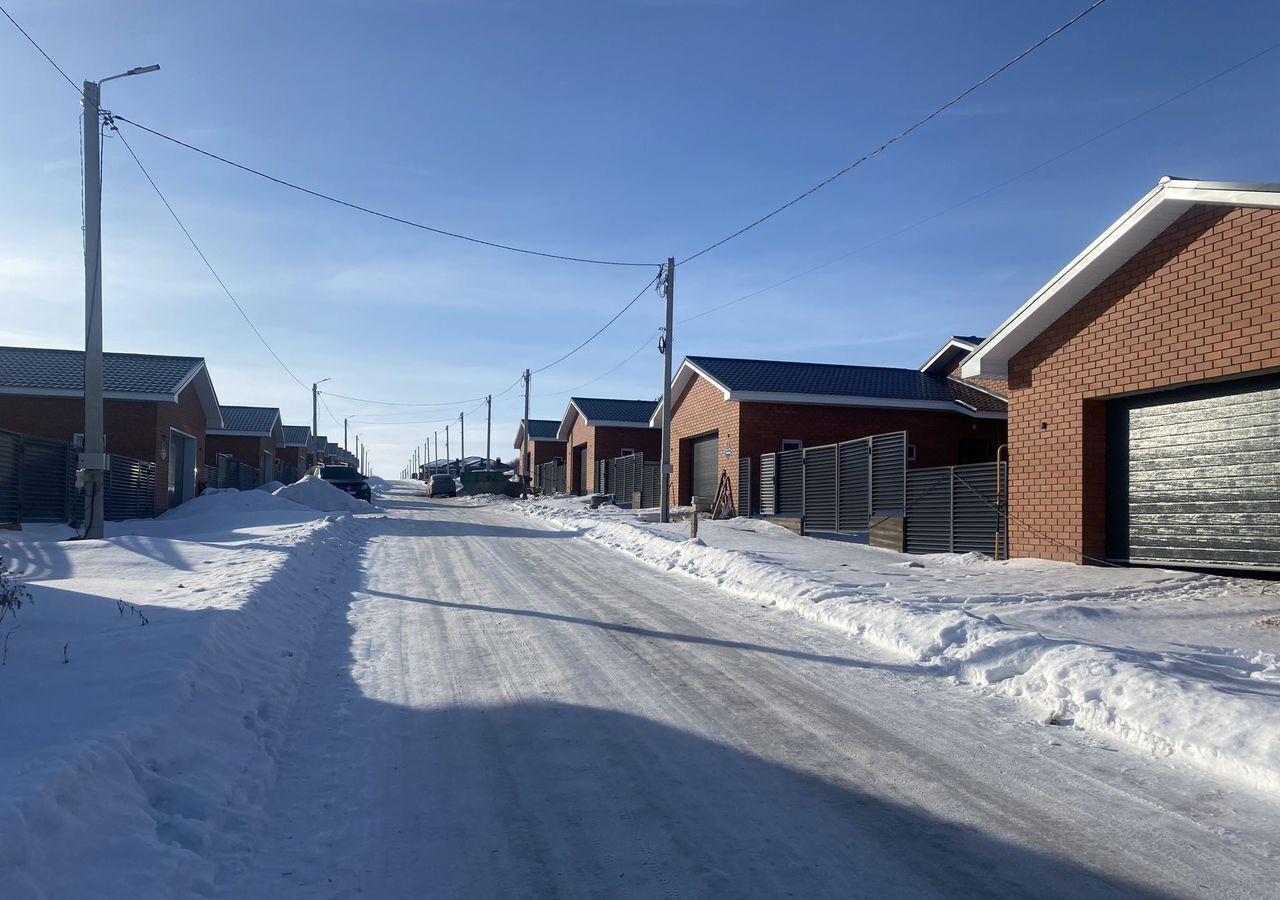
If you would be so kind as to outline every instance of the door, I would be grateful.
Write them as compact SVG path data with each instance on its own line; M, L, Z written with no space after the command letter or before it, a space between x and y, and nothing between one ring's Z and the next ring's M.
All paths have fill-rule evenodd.
M1214 567L1280 568L1280 378L1273 376L1190 388L1110 402L1107 421L1107 548L1109 557L1121 560Z
M168 507L173 508L195 497L196 447L196 438L170 428L168 455Z
M692 496L702 498L710 501L714 499L717 488L719 469L719 456L718 433L691 440L691 484Z
M586 479L585 475L586 459L586 444L573 448L573 458L572 493L576 495L582 495L586 493Z

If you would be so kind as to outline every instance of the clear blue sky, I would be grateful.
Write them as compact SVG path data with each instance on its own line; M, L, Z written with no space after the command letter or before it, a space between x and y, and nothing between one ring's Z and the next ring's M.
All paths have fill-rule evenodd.
M103 106L231 158L371 206L478 237L571 254L656 261L693 252L819 181L943 102L1083 8L1086 0L818 3L652 0L648 2L112 2L6 0L4 5L78 82L158 61L163 71L106 85ZM1020 174L1280 40L1273 1L1110 0L1086 20L946 115L817 195L678 273L678 321L846 254L829 267L676 329L677 352L916 367L951 333L986 334L1164 174L1215 180L1279 181L1280 51L1273 52L1166 107L961 207L934 215ZM135 131L125 135L254 321L297 377L355 396L419 404L495 393L579 343L640 289L651 270L599 268L516 256L408 229L286 191ZM0 291L2 343L62 347L83 346L78 97L9 24L0 20ZM117 141L105 147L104 228L106 349L205 356L223 403L280 406L287 422L310 422L310 398L271 359L223 295ZM570 392L628 357L661 322L661 300L651 292L593 345L534 380L533 416L560 418ZM412 444L445 424L389 424L455 417L459 407L405 411L329 399L331 411L366 438L381 474L398 474ZM661 357L651 348L580 392L586 396L655 397L661 392ZM520 404L516 390L494 403L494 452L509 459ZM482 412L468 417L468 452L483 451ZM342 434L322 410L321 430Z

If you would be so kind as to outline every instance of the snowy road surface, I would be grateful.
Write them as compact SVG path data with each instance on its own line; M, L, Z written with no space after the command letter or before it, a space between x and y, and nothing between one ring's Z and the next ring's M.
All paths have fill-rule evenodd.
M1201 775L1074 731L1032 722L1024 709L892 662L872 648L790 615L743 602L683 576L659 572L614 551L497 506L427 500L400 489L386 500L391 517L369 522L361 572L353 564L350 601L337 605L317 636L249 871L235 895L256 898L375 897L945 897L1272 896L1279 870L1272 800L1242 795Z

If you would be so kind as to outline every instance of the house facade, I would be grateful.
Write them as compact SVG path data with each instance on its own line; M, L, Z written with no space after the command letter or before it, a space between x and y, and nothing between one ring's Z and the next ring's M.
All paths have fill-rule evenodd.
M518 464L517 469L519 474L524 477L533 478L537 467L558 458L566 459L567 441L559 437L560 422L555 420L530 419L527 423L528 437L528 450L524 459L517 453ZM523 450L526 433L526 423L522 421L515 436L514 449L518 451Z
M296 477L300 477L306 473L308 467L309 449L311 433L310 426L282 425L282 431L284 438L283 442L276 450L278 466L276 477L285 480L279 476L288 474L288 468L292 469Z
M156 464L155 511L160 512L195 496L209 428L222 427L220 408L203 358L139 354L105 353L104 358L104 419L106 452ZM73 443L84 431L84 356L83 351L16 347L0 347L0 429Z
M244 465L258 470L261 484L274 478L276 450L285 442L279 409L275 408L236 406L221 406L222 428L208 430L205 460L206 465L216 465L218 455L228 455Z
M758 496L758 458L763 454L836 443L875 434L907 431L911 466L936 466L993 460L1006 435L1006 403L1000 396L945 375L905 369L711 357L685 358L674 379L671 435L672 503L686 505L695 497L714 498L722 477L727 478L736 503L743 494L739 462L743 457L752 459L750 497ZM659 405L650 421L660 424L662 413Z
M600 460L618 457L632 453L642 453L646 459L658 460L661 450L661 430L649 423L658 401L576 398L571 399L557 430L558 439L566 443L566 488L569 493L581 495L596 490L596 463Z
M1164 179L1030 299L963 363L964 374L974 377L1008 377L1010 405L1010 552L1015 555L1083 562L1111 561L1219 567L1280 568L1280 307L1280 186Z

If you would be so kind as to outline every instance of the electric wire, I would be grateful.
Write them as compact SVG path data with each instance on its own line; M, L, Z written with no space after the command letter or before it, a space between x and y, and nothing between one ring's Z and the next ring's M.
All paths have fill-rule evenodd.
M680 261L683 265L712 251L742 235L809 197L865 163L879 156L892 146L952 108L1076 24L1104 4L1107 0L1095 0L1090 5L1029 47L956 96L848 165L794 198L737 230Z
M491 241L425 224L371 208L271 175L249 166L208 151L122 116L117 116L117 120L125 122L143 131L214 160L293 190L376 217L443 236L496 249L527 255L563 261L605 266L632 267L647 267L655 263L611 260L552 253Z
M194 238L125 138L114 125L114 121L108 113L108 119L114 132L120 139L146 179L219 285L262 344L285 372L304 390L310 391L309 387L287 366L254 324L211 263Z
M605 372L569 390L545 394L548 398L575 394L579 391L612 374L634 358L647 347L651 345L652 341L660 335L660 331L656 330L646 336L643 342L631 353L625 358Z
M1036 172L1174 103L1280 48L1280 41L1265 48L1168 97L1156 104L1008 178L896 230L826 261L729 301L679 320L678 324L688 323L748 300L809 275L870 249L952 212Z
M550 363L532 371L532 374L539 374L557 365L571 357L592 342L615 322L649 290L658 280L661 272L649 280L642 289L603 325L589 337L571 350Z
M328 391L317 391L321 394L348 401L375 405L416 408L422 408L460 405L484 399L483 396L443 402L420 403L422 404L375 400L344 395Z
M0 5L0 11L27 40L79 95L83 96L83 91L49 55L13 17L4 7Z

